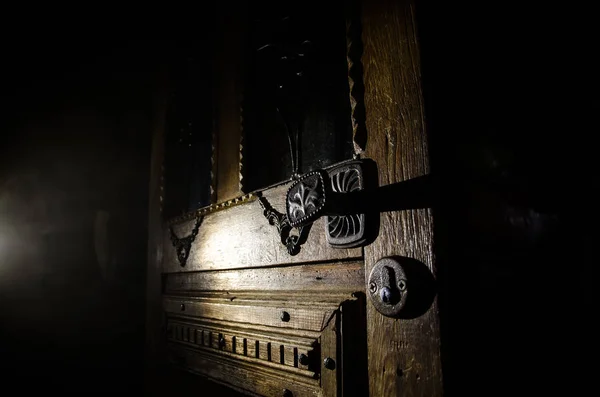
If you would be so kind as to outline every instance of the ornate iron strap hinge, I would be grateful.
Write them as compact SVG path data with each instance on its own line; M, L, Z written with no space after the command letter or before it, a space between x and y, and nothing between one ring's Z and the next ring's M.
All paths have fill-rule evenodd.
M365 187L364 170L374 165L364 160L351 160L332 166L325 170L312 171L299 177L290 186L286 195L286 214L274 210L265 197L259 196L259 201L264 215L271 225L275 226L280 236L281 242L287 248L289 255L295 255L299 253L300 247L306 240L313 222L323 215L327 215L326 230L327 240L332 247L339 248L348 248L361 246L367 243L372 236L374 227L368 228L367 217L364 211L358 210L353 201L354 194L361 192Z
M281 243L286 246L287 250L290 255L295 255L299 253L301 244L306 240L306 235L310 227L301 227L295 228L290 225L287 215L280 213L274 209L264 197L260 196L258 199L264 215L267 219L270 225L275 226L280 236ZM292 233L293 229L297 230L297 233Z
M195 239L198 233L201 222L202 224L203 217L197 217L195 224L190 235L180 238L176 235L174 231L172 226L170 226L170 237L173 247L175 247L177 253L177 257L181 266L184 267L186 264L191 248L191 246Z
M349 248L365 245L370 237L365 210L365 206L356 194L364 190L366 186L364 173L366 169L372 168L373 164L365 160L350 160L322 170L313 171L301 176L290 185L286 198L286 211L287 219L291 227L304 227L324 215L328 217L325 225L327 240L332 247L339 248Z

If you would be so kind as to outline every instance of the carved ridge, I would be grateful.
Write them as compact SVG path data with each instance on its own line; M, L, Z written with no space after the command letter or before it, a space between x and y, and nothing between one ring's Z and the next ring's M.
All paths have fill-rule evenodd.
M349 89L351 109L351 116L353 143L355 154L361 154L366 149L367 137L365 118L364 92L365 90L363 80L363 67L361 59L363 53L362 32L362 28L357 1L354 0L349 2L347 10L346 27L347 56Z
M245 178L244 157L245 151L244 146L245 142L244 141L244 107L243 96L240 101L240 131L239 154L239 188L240 192L244 192L244 176Z
M216 187L217 163L217 138L218 140L217 130L216 117L213 117L212 129L211 146L211 161L210 184L210 200L211 204L217 201L216 191ZM213 110L213 114L215 113Z
M197 324L190 324L177 321L170 321L167 327L167 339L172 342L192 345L209 349L213 351L221 351L231 353L235 355L252 358L286 367L296 368L314 373L319 369L318 360L320 346L317 338L302 344L292 343L288 340L279 340L273 337L259 336L254 337L237 333L235 330L217 329ZM303 364L298 361L301 353L312 359L309 363Z
M186 343L168 342L170 362L176 365L182 366L187 370L194 373L202 373L218 381L212 371L206 369L210 368L211 364L226 364L232 368L234 379L231 378L223 379L228 383L237 380L244 382L244 379L235 379L238 374L239 370L245 370L262 377L266 376L271 377L275 377L281 381L286 382L292 381L296 385L300 385L311 388L314 392L306 393L302 395L318 395L317 390L314 390L319 387L320 383L316 374L302 369L286 366L282 366L275 363L264 361L260 361L254 358L238 355L223 351L219 351ZM247 389L249 385L246 383L241 383L242 389ZM256 364L261 365L259 369Z
M172 225L183 222L188 221L196 217L201 216L234 206L252 201L257 197L255 193L250 193L245 195L237 197L233 199L222 202L217 204L213 204L209 206L201 208L195 211L185 214L181 216L170 219L167 223L168 225Z

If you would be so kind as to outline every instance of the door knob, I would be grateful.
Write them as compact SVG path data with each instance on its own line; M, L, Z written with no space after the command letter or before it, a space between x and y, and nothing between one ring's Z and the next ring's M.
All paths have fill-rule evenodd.
M376 262L371 271L367 281L367 294L376 310L382 314L389 317L405 319L415 318L424 314L429 310L435 298L437 291L435 279L430 269L424 263L412 258L396 256L383 258Z
M390 317L399 317L405 308L410 289L406 271L399 261L393 258L383 258L378 261L373 268L370 274L368 283L369 295L373 304L378 311L384 315Z

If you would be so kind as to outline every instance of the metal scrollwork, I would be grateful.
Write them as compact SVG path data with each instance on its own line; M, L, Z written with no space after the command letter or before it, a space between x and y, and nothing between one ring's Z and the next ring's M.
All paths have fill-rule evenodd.
M289 189L287 195L286 207L287 215L292 226L296 227L310 223L320 217L326 201L325 184L322 174L318 171L314 171L303 176L297 181L292 184Z
M197 235L199 230L200 225L202 222L203 217L197 217L195 224L190 235L180 238L176 235L174 231L172 226L170 226L170 237L173 247L175 247L178 259L181 266L184 267L186 264L191 248L191 246Z
M361 218L363 214L350 214L343 216L330 216L328 219L328 231L329 235L338 238L344 238L355 235L359 232L361 226L362 220ZM343 171L336 174L334 178L331 178L332 186L332 191L342 193L360 190L360 184L358 170Z
M330 167L324 170L313 171L301 176L291 184L287 191L285 204L287 209L285 214L276 211L262 195L258 197L264 215L272 226L276 227L282 242L287 248L290 255L295 255L299 252L300 246L306 241L308 233L314 221L323 216L327 216L325 230L328 243L334 248L350 248L365 245L373 236L377 226L371 221L368 225L365 202L369 202L368 196L360 195L360 191L365 190L365 182L364 173L366 168L372 170L372 164L365 160L351 160Z
M288 253L293 256L299 253L301 244L305 241L310 227L300 227L296 228L292 227L288 219L287 215L281 213L275 210L265 198L261 196L259 198L259 203L263 211L264 216L268 220L269 224L275 226L280 236L281 243L286 246Z
M367 239L367 231L365 227L366 214L362 213L351 213L344 215L328 215L326 225L327 239L330 245L337 248L348 248L363 245ZM335 193L350 193L359 191L364 189L363 162L359 161L350 161L332 167L329 171L329 177L331 186L331 190Z

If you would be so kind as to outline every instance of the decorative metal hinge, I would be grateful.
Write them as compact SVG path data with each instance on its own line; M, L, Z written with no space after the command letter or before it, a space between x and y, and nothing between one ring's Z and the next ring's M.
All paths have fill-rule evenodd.
M364 245L368 241L369 235L369 229L367 229L367 219L373 227L373 219L368 219L369 217L364 213L353 213L345 215L331 215L327 216L326 229L327 240L330 245L336 248L350 248ZM366 162L358 160L354 160L337 165L330 169L328 171L331 188L334 193L349 193L361 191L365 188L364 167Z
M272 226L276 227L281 239L282 244L286 246L290 255L296 255L300 249L300 245L305 242L312 223L323 215L327 215L326 230L327 240L332 247L339 248L348 248L360 246L367 243L369 236L366 225L367 216L364 212L364 205L358 205L360 198L353 195L365 189L364 169L373 165L364 160L350 160L325 169L310 172L299 177L290 186L286 195L286 213L282 214L274 209L264 197L259 196L259 201L264 215Z
M175 247L178 259L181 266L184 267L186 264L192 244L196 237L198 233L201 222L202 224L203 217L197 217L195 224L190 235L180 238L176 235L174 231L172 226L170 226L170 237L173 247Z
M267 200L267 199L259 195L258 199L264 215L267 219L270 225L275 226L280 236L281 243L286 246L288 253L293 256L299 253L301 244L306 240L306 236L310 227L292 227L286 215L275 210ZM297 232L292 233L295 229Z
M327 215L326 230L327 239L330 245L337 248L348 248L364 245L368 239L365 221L367 217L363 210L364 203L359 202L360 198L351 193L356 193L365 189L364 167L368 164L363 160L351 160L336 165L324 170L314 171L303 175L291 185L287 192L286 207L287 216L291 225L295 227L305 227L323 215Z

